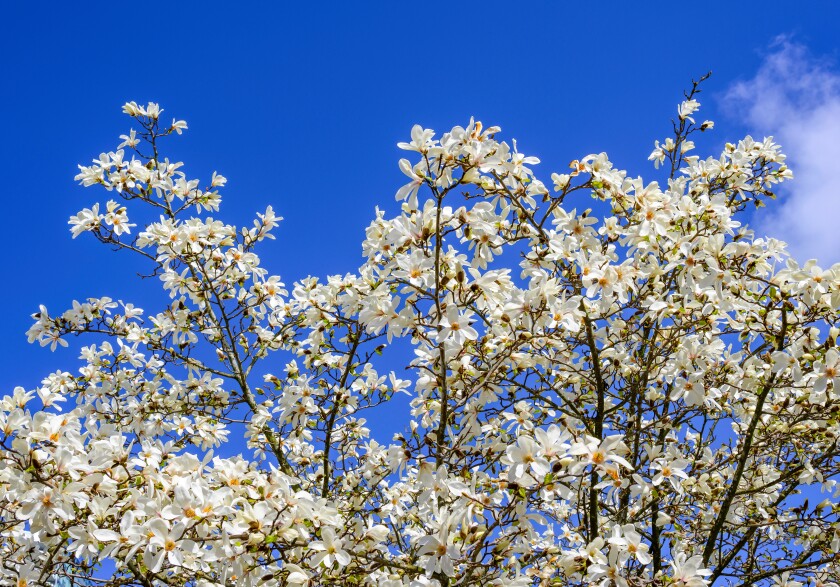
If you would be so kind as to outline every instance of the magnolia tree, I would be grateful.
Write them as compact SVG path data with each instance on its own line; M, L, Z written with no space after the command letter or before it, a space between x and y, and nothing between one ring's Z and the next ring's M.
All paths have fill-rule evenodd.
M531 170L538 161L495 137L501 130L474 122L441 135L415 125L399 166L410 180L396 195L402 210L395 218L378 211L362 245L365 262L356 273L305 279L288 287L261 267L257 252L280 220L269 206L250 227L238 228L217 219L225 178L215 173L205 187L164 155L164 139L187 128L183 121L164 122L157 104L123 106L136 128L76 176L83 185L106 188L109 197L70 218L73 237L88 233L111 248L142 258L169 298L148 312L128 302L94 297L56 314L41 306L28 339L54 348L81 334L81 369L50 373L36 390L16 389L0 401L0 558L3 585L32 586L62 580L108 585L272 585L492 586L565 585L702 587L711 584L836 587L840 541L836 480L840 470L840 353L837 348L840 267L798 266L778 240L757 237L741 221L746 212L773 197L773 185L792 176L776 143L748 137L711 158L695 157L693 137L714 125L696 122L698 83L678 108L673 131L650 155L660 181L646 182L614 168L604 153L581 158L546 185ZM394 437L373 439L367 425L396 394L410 395L410 413Z

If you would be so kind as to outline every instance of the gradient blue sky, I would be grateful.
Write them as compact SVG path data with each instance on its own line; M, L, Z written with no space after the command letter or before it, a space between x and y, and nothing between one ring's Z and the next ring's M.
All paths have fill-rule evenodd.
M304 276L350 271L361 263L361 238L376 205L395 211L393 193L405 181L396 164L402 153L396 147L416 122L440 132L475 117L502 126L505 139L517 138L521 151L542 158L538 173L547 182L551 171L563 171L571 159L602 150L633 175L653 175L647 157L655 139L665 137L682 90L693 79L712 69L701 114L718 122L706 150L751 131L758 135L778 132L803 152L816 149L813 137L836 127L840 118L840 84L836 66L840 43L840 3L614 3L509 2L409 3L202 3L6 3L0 28L2 140L5 272L2 294L4 322L0 335L0 396L20 384L30 389L55 368L75 370L78 343L56 354L26 343L25 332L40 302L59 313L75 299L104 295L160 310L160 304L145 304L160 286L153 280L140 283L134 274L143 267L87 238L71 239L66 219L80 209L108 199L106 192L75 186L76 165L114 148L131 125L119 108L128 100L159 102L169 116L187 119L190 130L171 144L171 157L186 161L190 176L207 178L214 169L230 178L219 218L245 224L269 203L285 218L276 241L261 250L265 265L288 283ZM832 192L810 203L793 191L789 202L810 209L831 205ZM785 227L786 214L766 218L765 225L795 235L802 227ZM826 184L816 170L812 185ZM839 159L827 162L833 176Z

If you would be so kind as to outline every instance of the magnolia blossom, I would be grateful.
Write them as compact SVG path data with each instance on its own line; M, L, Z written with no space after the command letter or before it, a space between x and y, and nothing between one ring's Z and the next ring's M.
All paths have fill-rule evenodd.
M688 557L684 554L678 553L670 564L673 570L673 581L680 587L700 587L707 584L706 577L712 574L711 570L702 568L702 560L700 556L696 556Z
M619 552L633 557L643 564L648 564L653 560L649 552L649 545L642 543L642 536L637 532L632 524L620 526L613 526L612 530L613 534L608 540L609 545L617 548Z
M343 541L335 536L335 531L329 527L323 527L321 530L321 541L315 541L310 544L309 548L318 552L313 556L312 563L315 566L322 563L329 568L335 561L340 567L347 566L350 562L351 558L349 553L342 549Z
M476 340L478 337L478 332L471 326L471 322L468 314L460 314L455 306L450 306L440 320L440 329L436 338L440 342L450 339L457 344L462 345L468 340Z
M666 479L676 491L682 491L680 479L688 479L688 474L683 470L691 464L688 460L680 459L669 460L664 458L660 458L655 462L650 465L651 469L658 471L652 480L652 484L656 486L660 485Z
M517 440L517 444L508 446L506 453L505 462L510 465L509 479L520 484L530 485L541 479L550 472L550 464L544 456L543 448L532 439L526 436L520 436Z
M688 99L681 103L678 108L678 115L681 120L688 119L689 121L694 122L694 119L690 116L699 109L700 103L696 100L692 99Z
M826 353L824 361L817 361L814 365L814 370L817 376L813 384L813 391L818 394L826 391L829 381L832 385L832 389L837 393L840 393L840 352L835 348L830 348Z
M262 265L281 218L268 205L243 227L225 222L223 174L194 178L186 165L169 157L169 142L189 129L184 120L164 118L158 103L124 105L130 124L112 149L79 167L78 183L103 191L69 219L73 238L87 234L123 255L134 256L162 290L142 309L123 296L67 300L64 309L40 307L26 336L33 343L76 347L78 362L34 376L33 385L0 393L0 585L102 582L129 587L157 585L355 585L397 587L568 585L704 587L733 580L748 586L836 587L839 520L840 434L840 266L801 265L787 256L785 244L748 228L749 209L771 204L777 184L793 176L774 140L745 137L708 156L697 155L713 122L697 123L699 81L685 95L670 135L654 143L652 178L617 168L605 153L583 154L545 182L535 172L540 161L474 118L441 134L414 125L398 166L410 181L397 191L398 212L377 211L364 233L361 266L289 283ZM353 151L347 160L364 165L366 153Z
M456 576L453 562L460 554L459 549L452 543L449 526L450 520L446 512L441 513L440 529L438 533L421 537L418 541L420 548L418 554L426 556L425 569L426 577L430 577L433 573L442 573L449 577Z
M168 523L160 519L152 519L146 526L149 538L143 557L144 564L154 573L160 570L164 562L164 557L171 565L181 565L183 561L182 546L181 542L186 530L185 524L176 524L170 528Z
M619 448L622 441L619 436L613 436L600 441L596 438L587 436L583 441L573 444L570 450L570 455L580 455L583 459L578 467L591 465L597 468L603 468L609 463L616 463L628 469L633 469L629 462L615 452Z
M684 399L687 406L693 406L701 404L705 400L704 377L704 372L692 373L688 378L678 377L674 383L670 398L674 400Z

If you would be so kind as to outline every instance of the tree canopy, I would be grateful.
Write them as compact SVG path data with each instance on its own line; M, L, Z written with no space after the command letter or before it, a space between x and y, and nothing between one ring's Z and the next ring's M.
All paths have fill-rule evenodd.
M184 121L166 122L157 104L123 106L134 126L117 147L79 169L78 182L107 190L109 197L70 218L72 236L92 236L120 254L140 257L165 290L158 308L143 310L126 299L90 298L56 314L41 306L28 338L50 348L81 340L81 369L49 373L35 390L16 389L0 401L0 572L6 585L86 584L153 586L281 585L484 586L566 585L703 587L710 584L837 587L840 355L837 348L840 268L796 263L779 240L755 234L744 222L749 210L772 201L776 184L793 176L773 138L727 143L719 157L697 157L695 140L714 123L698 120L700 81L679 104L671 136L657 143L651 156L656 182L615 169L605 153L583 156L545 184L532 171L540 160L497 138L501 130L472 120L441 135L415 125L399 166L410 181L396 193L401 212L393 217L378 209L362 244L364 263L354 273L302 279L288 287L259 262L280 219L269 205L247 228L226 224L218 215L225 178L216 173L204 184L166 156L165 143L188 128ZM409 394L410 410L394 438L374 438L368 424L398 394Z

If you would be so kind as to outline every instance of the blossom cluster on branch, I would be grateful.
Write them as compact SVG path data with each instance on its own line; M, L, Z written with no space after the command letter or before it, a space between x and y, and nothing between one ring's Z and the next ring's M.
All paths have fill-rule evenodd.
M53 372L34 390L18 388L0 400L0 584L38 586L60 577L88 584L154 586L380 585L385 587L574 585L703 587L715 584L837 587L839 533L840 413L840 269L796 264L780 241L756 236L743 222L746 210L772 200L776 184L793 176L771 138L728 143L718 157L695 156L694 134L713 128L711 120L697 124L699 81L678 108L673 136L657 143L651 157L661 177L650 183L614 168L605 153L583 156L545 184L533 174L539 160L496 138L501 129L474 121L440 135L415 125L399 166L410 181L396 193L401 212L393 218L378 210L362 245L365 262L354 274L307 278L288 287L262 267L258 252L281 220L270 206L246 228L217 219L225 178L217 173L204 185L161 152L165 139L188 128L184 121L165 122L158 104L123 106L136 125L117 148L80 167L78 182L107 189L109 196L70 218L72 237L88 234L121 253L142 257L164 288L160 307L150 311L111 298L90 298L56 314L41 306L28 339L54 348L82 335L81 369ZM397 393L411 396L403 433L374 439L367 424ZM392 343L400 337L410 343L414 356L401 358ZM383 370L386 361L406 363L403 372Z

